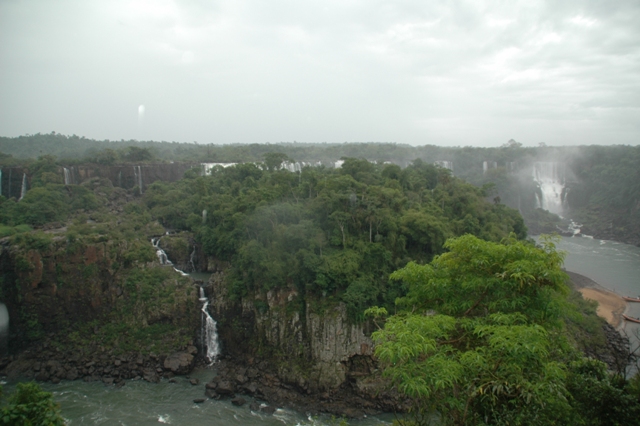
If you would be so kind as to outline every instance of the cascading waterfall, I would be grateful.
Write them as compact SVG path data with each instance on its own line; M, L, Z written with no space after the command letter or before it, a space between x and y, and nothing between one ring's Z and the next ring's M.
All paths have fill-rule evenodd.
M174 270L183 276L189 276L185 272L178 269L173 266L173 263L169 260L167 255L165 251L161 248L159 246L160 241L162 237L152 238L151 242L153 246L156 250L156 254L161 265L172 265Z
M139 166L133 166L134 171L135 183L139 188L140 194L144 193L143 192L143 186L142 179L141 166L137 165Z
M536 207L548 210L550 212L561 216L563 212L563 206L565 191L565 182L564 163L550 162L536 162L533 166L533 178L538 186L536 194Z
M205 208L202 212L202 224L205 224L207 219L207 211Z
M206 357L210 363L213 363L220 354L220 345L217 330L217 323L211 316L208 311L209 301L202 286L199 289L199 301L203 303L201 310L202 314L202 333L202 347L206 349ZM162 265L173 265L171 261L168 258L164 250L159 247L161 237L151 239L152 244L156 250L159 261ZM174 270L187 277L188 275L174 267ZM195 251L195 247L191 257L193 258Z
M26 194L27 190L27 177L26 173L23 173L23 177L21 190L21 194L19 200L22 200Z
M200 296L199 300L203 303L202 310L202 345L206 350L206 357L212 364L220 354L220 347L217 330L217 323L211 316L208 311L209 301L205 294L203 287L200 287Z

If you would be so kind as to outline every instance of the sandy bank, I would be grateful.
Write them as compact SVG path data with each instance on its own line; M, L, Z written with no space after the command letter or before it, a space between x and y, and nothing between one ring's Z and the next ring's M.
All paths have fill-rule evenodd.
M572 282L578 291L580 291L584 298L598 302L597 314L604 319L610 324L615 327L619 326L622 320L622 316L627 306L627 302L620 296L615 293L602 288L598 283L582 275L572 272L566 271L570 277Z

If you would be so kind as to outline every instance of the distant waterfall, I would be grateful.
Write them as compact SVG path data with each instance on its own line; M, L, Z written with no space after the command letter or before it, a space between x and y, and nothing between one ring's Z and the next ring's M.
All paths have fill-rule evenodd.
M27 192L27 177L26 173L23 173L23 177L21 189L21 194L19 200L22 200L26 194Z
M538 186L536 194L536 207L548 210L550 212L561 216L563 212L564 193L565 187L565 174L564 163L548 162L535 162L533 168L533 178Z
M449 170L453 173L454 170L453 165L453 161L441 160L439 161L435 161L435 163L434 164L441 167Z
M140 194L144 193L143 192L143 188L142 177L141 168L138 164L138 166L133 166L134 172L135 183L139 188Z
M63 167L64 177L64 184L66 185L70 185L75 184L74 173L73 167L69 168Z
M485 173L490 169L496 169L497 167L497 162L493 161L483 161L483 174L487 174Z
M202 346L206 348L206 357L212 364L220 354L220 347L217 330L217 323L211 316L208 311L209 301L205 294L203 287L200 287L200 296L199 300L203 303L202 310Z

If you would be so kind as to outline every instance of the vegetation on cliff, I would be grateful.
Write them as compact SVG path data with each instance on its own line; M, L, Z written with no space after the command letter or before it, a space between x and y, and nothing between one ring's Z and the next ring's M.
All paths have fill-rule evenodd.
M448 170L418 161L403 170L395 165L374 164L364 160L348 158L340 169L306 168L298 173L250 164L244 164L229 168L215 168L209 177L191 173L182 181L172 184L156 182L146 190L143 198L151 214L167 228L193 230L207 254L230 262L229 283L233 297L241 297L250 293L263 293L274 288L295 288L300 296L308 301L325 299L345 302L353 319L361 318L363 310L374 304L390 305L405 289L388 283L388 275L411 260L428 261L442 250L442 244L449 237L471 232L488 240L497 241L513 232L520 238L526 237L526 228L517 212L499 204L485 203L482 190L453 177Z
M640 407L638 398L620 377L612 379L603 363L583 357L565 340L562 317L577 309L567 302L566 274L561 270L563 255L557 252L551 240L544 240L541 247L507 238L500 243L487 242L470 235L448 240L445 247L449 250L426 265L411 263L391 275L391 279L401 281L409 287L408 296L398 299L399 312L389 317L385 308L370 308L367 312L375 318L385 318L385 326L373 334L377 355L399 390L412 399L412 414L416 424L431 424L437 414L440 424L463 425L495 424L542 425L551 424L592 425L637 423Z

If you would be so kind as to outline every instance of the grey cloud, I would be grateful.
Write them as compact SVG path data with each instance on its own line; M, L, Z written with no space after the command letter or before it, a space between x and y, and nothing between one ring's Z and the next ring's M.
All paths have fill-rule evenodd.
M0 38L9 42L0 44L0 133L7 135L52 131L81 134L98 138L145 138L208 142L224 142L385 140L416 144L431 143L500 145L512 137L529 144L618 143L638 143L637 110L640 104L639 6L634 2L539 1L519 2L485 1L323 1L203 1L196 0L70 1L0 1ZM138 123L138 105L146 105L145 121Z

